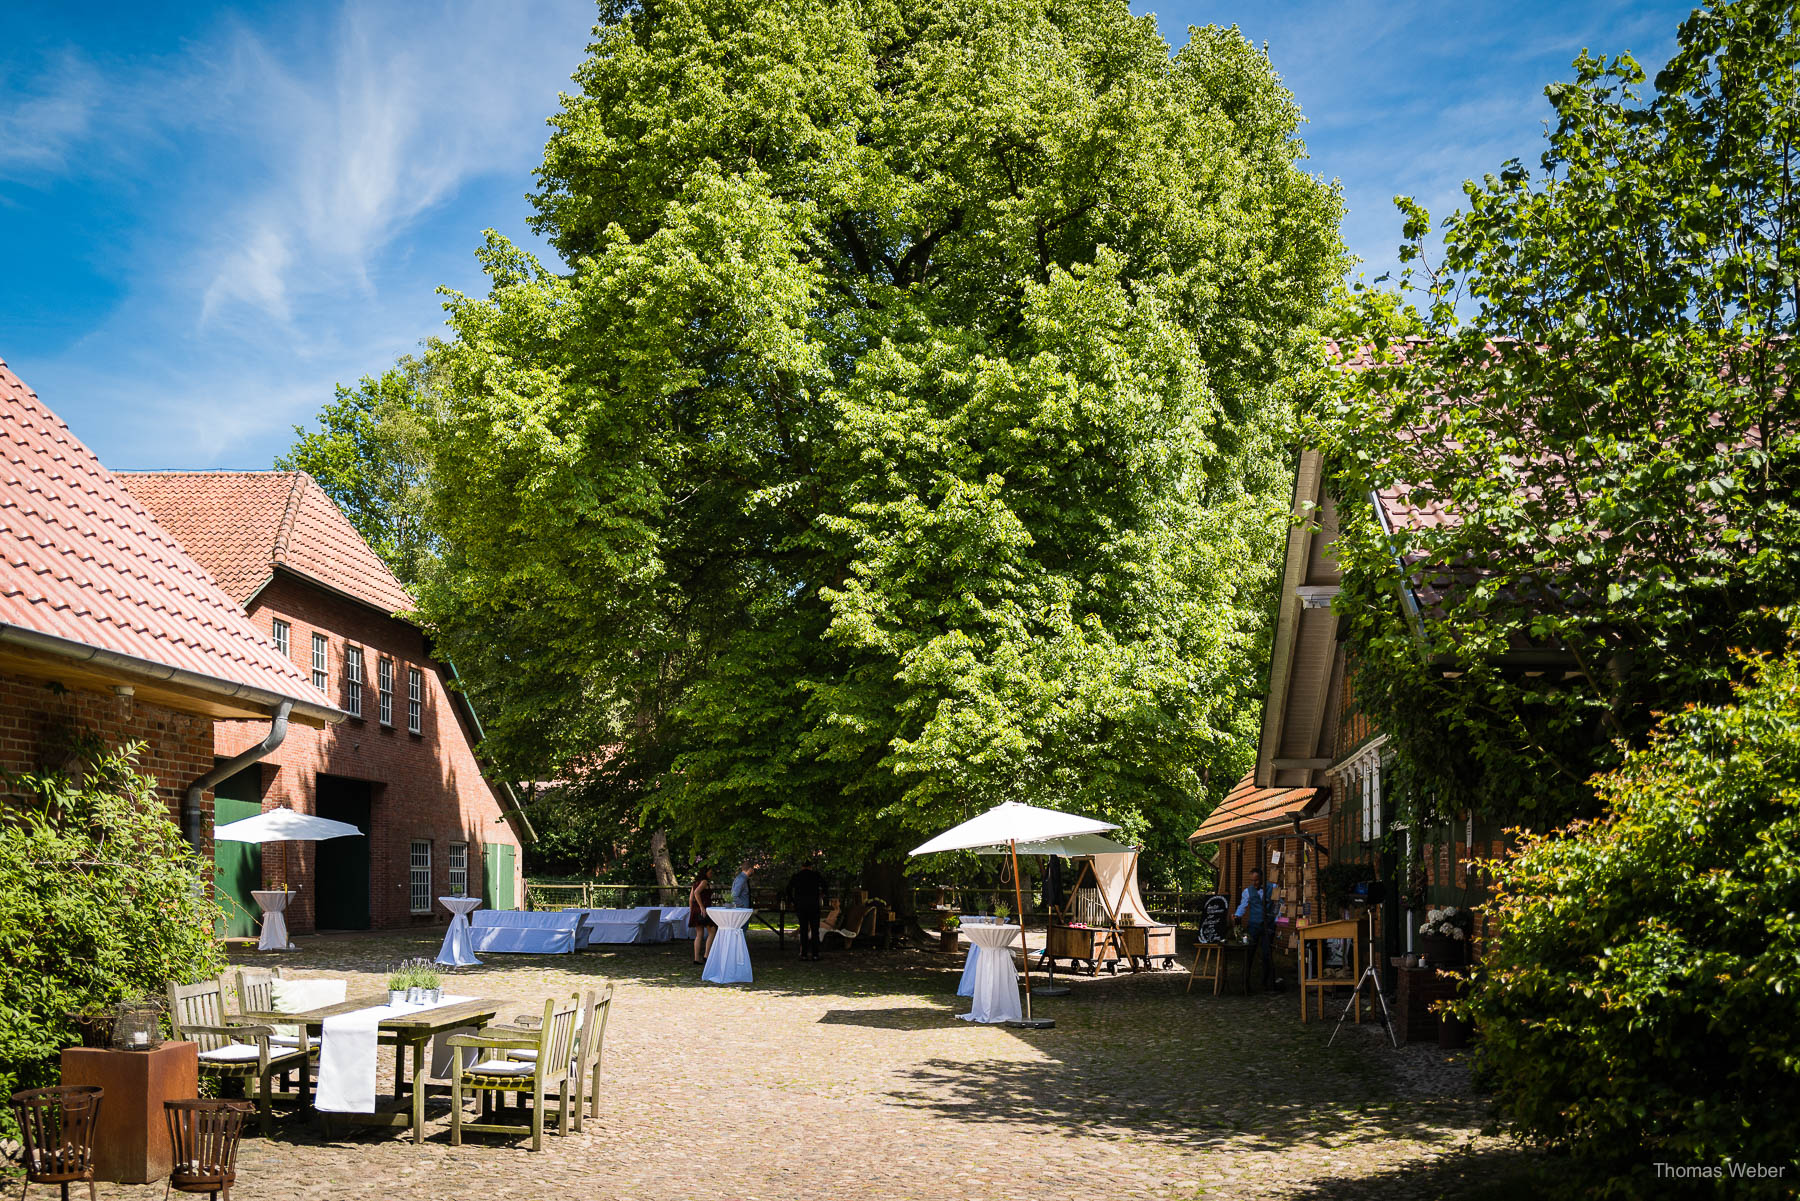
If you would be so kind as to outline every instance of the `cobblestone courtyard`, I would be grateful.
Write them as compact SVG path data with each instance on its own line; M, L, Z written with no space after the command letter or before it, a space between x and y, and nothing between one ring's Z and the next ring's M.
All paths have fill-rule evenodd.
M448 1100L433 1097L425 1145L392 1131L361 1131L330 1140L298 1118L281 1119L272 1141L247 1133L235 1196L243 1198L759 1198L1238 1197L1242 1198L1499 1197L1526 1161L1480 1132L1482 1106L1437 1048L1387 1049L1378 1024L1351 1029L1328 1051L1329 1024L1298 1025L1295 996L1186 995L1183 970L1072 981L1073 995L1037 1003L1058 1025L1048 1032L972 1026L951 1017L969 1004L953 995L962 957L918 951L828 954L822 963L799 963L769 935L751 938L757 983L731 989L701 984L684 946L629 946L566 957L500 957L451 977L453 991L516 1000L520 1012L603 979L619 988L606 1039L600 1120L532 1155L527 1142L473 1134L461 1149L448 1146ZM435 952L437 936L311 938L282 962L301 973L349 977L352 994L377 991L394 961ZM161 1197L160 1185L104 1189L109 1197Z

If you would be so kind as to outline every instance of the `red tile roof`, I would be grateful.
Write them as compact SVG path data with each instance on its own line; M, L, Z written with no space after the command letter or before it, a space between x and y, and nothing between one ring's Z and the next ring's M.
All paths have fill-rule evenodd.
M1299 814L1315 801L1320 799L1327 790L1313 787L1293 788L1257 788L1252 771L1239 781L1190 838L1189 842L1210 843L1284 822L1293 814Z
M0 361L0 623L284 697L330 712L336 707L252 625L243 611L52 411Z
M412 599L339 508L308 473L276 471L156 471L119 473L127 486L238 601L248 603L278 567L353 597L389 614L413 609Z

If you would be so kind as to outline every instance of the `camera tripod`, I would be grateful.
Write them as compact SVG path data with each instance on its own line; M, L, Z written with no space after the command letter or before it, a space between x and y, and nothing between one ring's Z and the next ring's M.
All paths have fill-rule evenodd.
M1374 934L1372 919L1366 939L1366 966L1344 1007L1327 1045L1331 1047L1353 1007L1359 1003L1365 983L1372 985L1382 1021L1393 1047L1398 1048L1397 1037L1378 971L1378 964L1373 953Z

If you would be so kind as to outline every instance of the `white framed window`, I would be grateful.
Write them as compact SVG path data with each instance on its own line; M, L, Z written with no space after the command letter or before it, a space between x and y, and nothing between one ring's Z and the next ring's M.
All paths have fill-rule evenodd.
M414 734L421 733L423 686L422 671L416 667L408 667L408 731Z
M312 636L312 681L314 686L322 692L328 688L328 672L327 665L328 643L326 635L315 632Z
M279 618L274 618L272 622L272 633L275 644L280 653L285 657L290 656L290 641L291 627L289 622Z
M431 913L431 844L429 840L412 840L410 846L410 895L411 913Z
M451 895L460 896L467 896L467 861L468 843L453 842L448 845L448 887Z
M380 724L389 726L393 724L392 710L393 704L393 661L384 657L378 660L378 711Z
M346 710L352 717L363 717L364 667L364 657L362 648L357 646L346 646L346 667L347 701Z

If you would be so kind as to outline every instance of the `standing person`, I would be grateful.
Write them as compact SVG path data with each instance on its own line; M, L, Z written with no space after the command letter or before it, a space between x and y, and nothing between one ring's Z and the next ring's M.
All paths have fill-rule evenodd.
M732 882L731 889L732 902L734 907L742 909L752 909L750 894L750 878L755 869L753 861L746 859L741 863L739 872Z
M708 866L700 869L689 895L689 924L695 932L693 954L695 964L703 963L710 949L716 930L716 923L706 911L713 901L712 868Z
M787 886L787 894L799 920L800 956L801 960L818 960L820 943L820 917L826 886L825 878L809 864L793 874Z
M1235 915L1236 920L1247 925L1250 949L1246 961L1246 981L1260 949L1263 962L1262 982L1265 992L1272 988L1272 957L1274 929L1279 906L1273 885L1264 885L1261 869L1252 869L1250 886L1243 889Z

